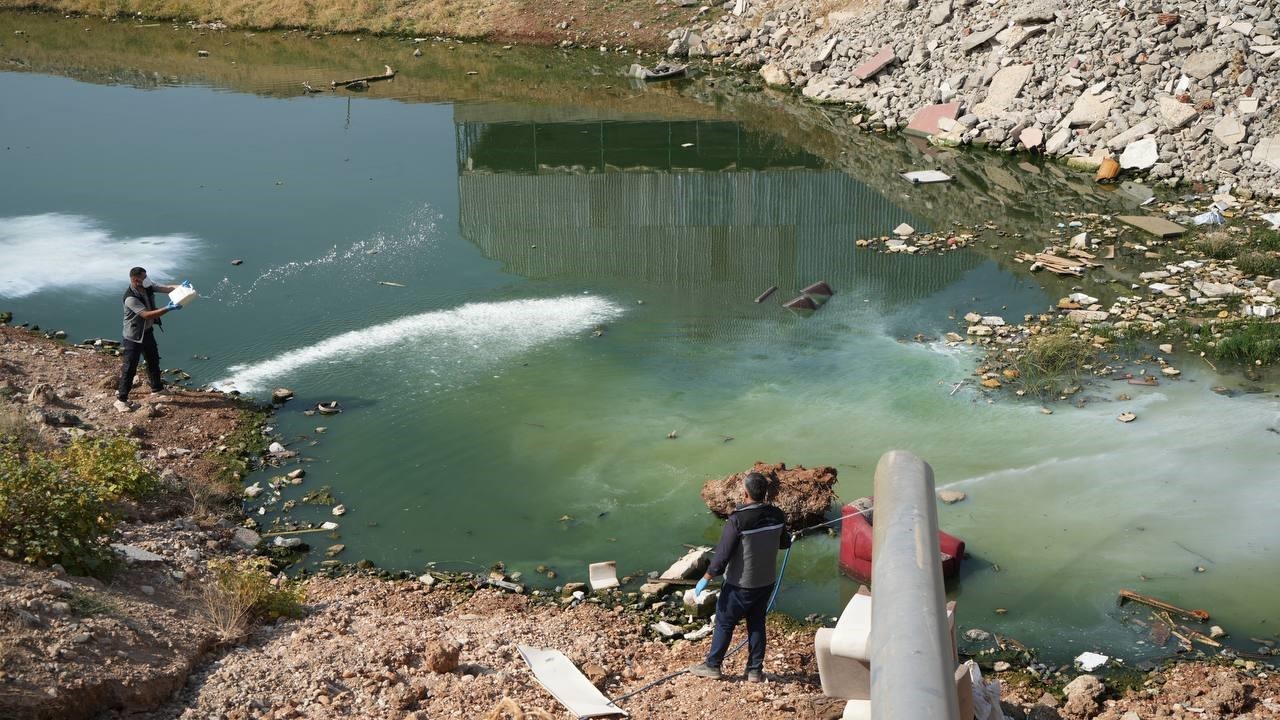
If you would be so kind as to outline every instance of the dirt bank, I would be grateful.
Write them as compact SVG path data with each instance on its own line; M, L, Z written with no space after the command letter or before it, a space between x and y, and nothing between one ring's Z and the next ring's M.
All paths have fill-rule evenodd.
M230 2L223 0L124 0L108 2L97 0L0 0L0 8L33 9L135 20L161 19L212 24L214 28L264 29L303 28L315 32L371 33L421 37L439 36L482 39L497 43L511 42L544 45L568 44L581 46L651 50L667 47L666 32L673 26L691 22L699 9L674 2L643 0L611 0L603 5L595 0L556 0L536 3L529 0L412 0L400 3L353 3L336 1L268 0L252 3Z

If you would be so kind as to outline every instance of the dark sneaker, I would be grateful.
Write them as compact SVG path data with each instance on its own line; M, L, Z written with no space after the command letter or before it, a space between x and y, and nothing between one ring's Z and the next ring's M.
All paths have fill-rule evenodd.
M705 662L697 665L689 669L690 673L697 676L714 679L721 679L721 672L719 668L707 665Z
M763 671L758 669L749 669L746 674L747 681L752 682L765 682L765 677Z

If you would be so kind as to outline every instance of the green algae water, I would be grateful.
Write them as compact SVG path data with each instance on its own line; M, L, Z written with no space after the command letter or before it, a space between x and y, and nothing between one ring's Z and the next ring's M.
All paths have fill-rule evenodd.
M1017 319L1048 307L1072 285L1031 275L1007 254L1064 232L1057 211L1112 212L1137 204L1135 192L1101 193L1058 167L936 151L910 142L834 132L819 111L797 111L717 77L645 89L621 76L630 57L426 43L418 60L403 41L233 32L203 35L172 27L0 13L0 310L76 338L117 336L119 291L134 264L165 280L191 279L204 297L167 321L159 340L166 367L181 366L198 382L263 398L280 385L298 393L275 417L275 430L306 459L307 478L286 500L327 484L348 509L338 533L348 562L365 557L388 569L484 569L499 560L537 586L584 579L588 562L616 559L622 574L664 569L689 543L714 542L720 526L697 497L703 482L764 461L837 467L842 499L869 495L876 459L889 448L911 449L933 465L938 485L964 490L968 500L938 509L942 527L966 539L971 556L952 592L964 626L997 630L1064 660L1086 649L1133 658L1162 654L1126 626L1114 603L1122 586L1211 613L1245 649L1276 633L1280 418L1275 393L1213 394L1212 385L1240 386L1193 358L1175 358L1184 379L1154 388L1093 384L1084 407L1040 405L973 390L974 351L938 340L969 310ZM822 535L801 541L791 558L779 607L797 615L836 613L855 586L836 573L837 537ZM1005 231L969 249L916 258L854 249L855 238L886 234L903 221L924 231L989 221ZM374 73L386 62L400 75L363 93L304 93L300 85ZM816 314L793 314L779 305L819 279L837 292ZM947 186L910 187L895 172L939 166L957 177ZM299 504L291 517L332 520L328 507ZM332 399L346 411L326 418L301 411ZM1103 279L1074 280L1088 293L1113 298ZM536 566L553 567L557 580L539 580ZM1127 426L1113 420L1124 409L1140 417ZM765 303L751 301L770 285L780 289ZM326 538L301 566L321 562Z

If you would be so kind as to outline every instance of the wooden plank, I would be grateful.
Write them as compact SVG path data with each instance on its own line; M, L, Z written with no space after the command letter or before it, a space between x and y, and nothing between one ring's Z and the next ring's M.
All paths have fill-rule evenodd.
M1176 237L1186 232L1186 228L1163 218L1151 216L1117 216L1116 219L1131 226L1161 238Z

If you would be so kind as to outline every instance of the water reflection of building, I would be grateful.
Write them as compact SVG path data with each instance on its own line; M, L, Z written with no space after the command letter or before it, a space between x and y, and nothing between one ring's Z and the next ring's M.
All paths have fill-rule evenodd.
M459 122L456 126L462 235L513 272L534 279L588 281L601 278L634 281L703 301L730 292L734 300L774 284L790 291L819 279L880 290L894 301L925 296L955 281L979 260L959 253L902 262L900 258L853 252L853 239L886 233L903 221L921 227L922 221L846 173L826 169L818 158L744 131L738 123L722 121L599 121L572 123Z

